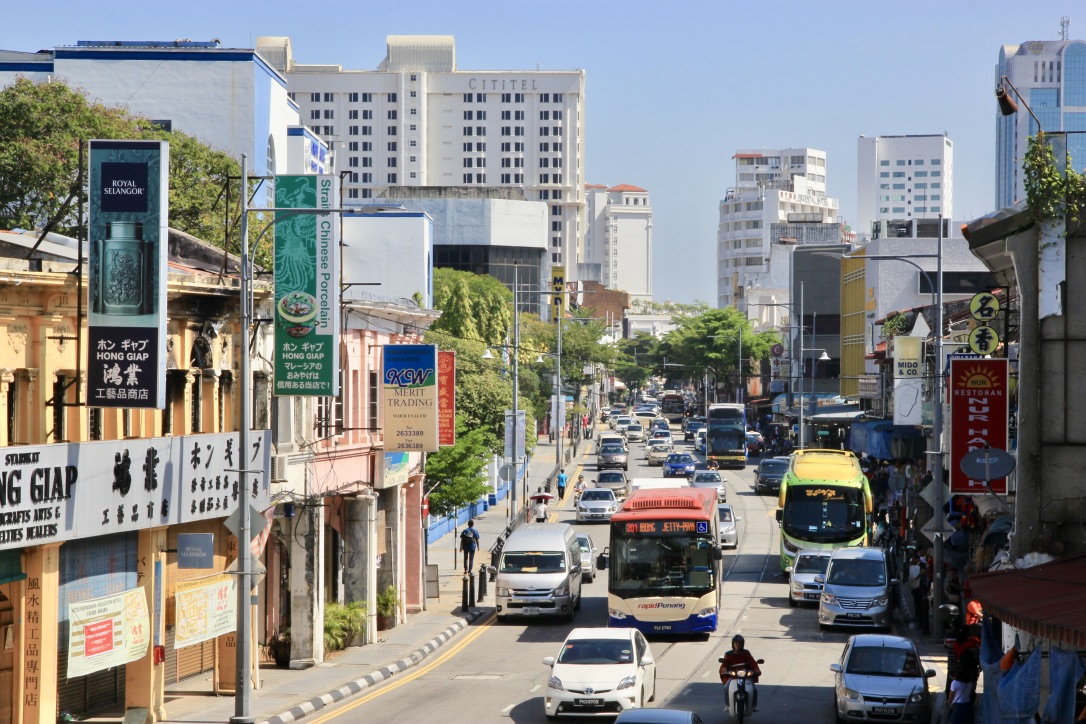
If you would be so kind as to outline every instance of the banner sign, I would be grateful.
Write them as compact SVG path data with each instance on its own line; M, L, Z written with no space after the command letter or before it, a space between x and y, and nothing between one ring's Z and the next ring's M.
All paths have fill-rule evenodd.
M382 397L385 452L415 451L420 452L433 452L438 450L438 416L437 353L434 345L384 345Z
M525 441L526 437L526 411L518 410L514 419L514 412L510 409L506 409L505 414L504 458L514 463L526 455Z
M114 595L69 604L69 620L68 677L82 676L135 661L145 656L152 634L145 589L137 588Z
M553 294L551 303L552 321L556 323L560 320L564 318L565 310L565 291L566 274L564 266L552 266L551 270L552 290Z
M339 396L339 256L336 219L333 214L295 214L279 213L276 220L274 249L275 313L274 395ZM275 176L275 208L336 208L335 177L331 175Z
M188 581L179 581L176 585L176 605L175 650L216 638L221 635L234 632L236 628L237 576L223 573Z
M407 483L409 479L412 467L411 454L406 452L385 452L384 457L383 475L374 488L381 489L389 488Z
M169 143L161 141L127 141L91 140L89 150L89 280L87 406L92 407L133 408L161 408L165 407L167 250Z
M1009 390L1009 367L1007 359L970 359L950 358L950 458L948 462L951 494L984 494L988 492L983 481L968 478L961 470L961 460L968 452L981 448L986 444L993 448L1004 450L1008 448ZM1003 478L989 482L993 493L1007 494L1007 480Z
M237 471L240 461L236 432L172 437L11 447L0 453L0 550L74 540L88 537L226 517L237 507L240 494ZM253 470L247 492L250 503L262 510L270 507L270 431L251 431L251 448L246 452L248 468Z
M893 340L894 380L894 425L922 425L922 378L921 374L922 356L922 340L918 337L895 336Z
M456 401L455 385L456 355L455 351L438 351L438 396L439 446L453 446L456 442L456 427L455 423Z

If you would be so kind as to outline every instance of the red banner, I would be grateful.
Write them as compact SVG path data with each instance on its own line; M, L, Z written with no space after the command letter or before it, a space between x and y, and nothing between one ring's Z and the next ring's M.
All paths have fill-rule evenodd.
M994 449L1006 450L1008 442L1009 398L1009 367L1007 359L951 358L949 370L950 415L951 425L949 471L951 494L984 494L988 492L983 481L971 479L963 473L960 466L963 458L967 453L987 445ZM1007 480L1003 478L989 482L992 491L1001 495L1007 493Z
M454 446L456 441L455 418L455 351L438 351L438 400L439 446Z

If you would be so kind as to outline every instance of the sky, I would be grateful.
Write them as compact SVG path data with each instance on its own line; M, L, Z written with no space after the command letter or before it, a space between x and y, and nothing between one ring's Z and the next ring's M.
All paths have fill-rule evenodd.
M434 34L455 36L457 65L460 70L586 69L586 183L634 184L649 190L654 216L654 297L659 300L715 302L718 203L734 182L734 151L749 148L813 147L827 152L827 195L839 199L842 222L855 222L857 137L861 136L947 133L954 144L954 204L956 220L967 221L994 210L995 65L1001 45L1059 38L1060 16L1071 16L1070 38L1086 39L1086 12L1080 2L1045 0L975 0L711 2L617 2L552 0L544 3L416 0L412 2L239 0L160 2L44 0L34 3L8 3L0 30L0 50L34 51L87 40L221 40L223 47L251 48L262 35L289 35L296 63L338 64L347 69L375 69L385 55L386 35Z

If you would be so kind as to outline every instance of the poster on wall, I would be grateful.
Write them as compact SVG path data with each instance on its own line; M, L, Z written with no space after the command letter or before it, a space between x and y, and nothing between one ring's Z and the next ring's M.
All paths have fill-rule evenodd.
M455 422L456 404L455 376L456 370L456 351L438 351L438 390L439 446L453 446L456 442L456 426Z
M917 337L895 336L893 340L894 350L894 425L922 425L922 377L921 338Z
M988 490L983 481L969 478L961 469L961 462L966 453L988 445L991 449L1008 450L1009 390L1009 364L1007 359L951 358L949 370L950 420L950 458L947 466L950 476L951 494L987 494ZM1002 495L1007 494L1007 480L1003 478L989 482L992 492Z
M151 630L146 594L144 588L137 588L114 595L69 604L69 621L68 678L75 677L125 664L143 658L150 642Z
M438 414L437 351L433 345L384 345L382 397L385 452L433 452L438 450Z
M335 214L297 214L279 213L274 231L275 300L274 323L274 395L339 396L339 255ZM331 209L337 207L335 177L331 175L284 175L275 177L275 207L281 209Z
M89 147L89 277L87 405L91 407L132 408L163 408L165 404L166 346L166 310L169 144L163 141L91 140Z
M179 581L176 585L176 605L175 650L216 638L221 635L234 632L236 628L237 576L227 573L223 573L188 581Z

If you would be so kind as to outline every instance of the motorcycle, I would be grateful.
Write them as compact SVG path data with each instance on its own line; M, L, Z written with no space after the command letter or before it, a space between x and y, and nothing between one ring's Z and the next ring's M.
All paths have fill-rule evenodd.
M748 691L747 684L748 679L753 677L755 673L743 664L729 666L731 674L726 686L729 712L740 724L753 713L753 690ZM764 659L756 659L759 665L764 664ZM725 657L719 657L719 663L725 663ZM753 681L750 686L754 686Z

